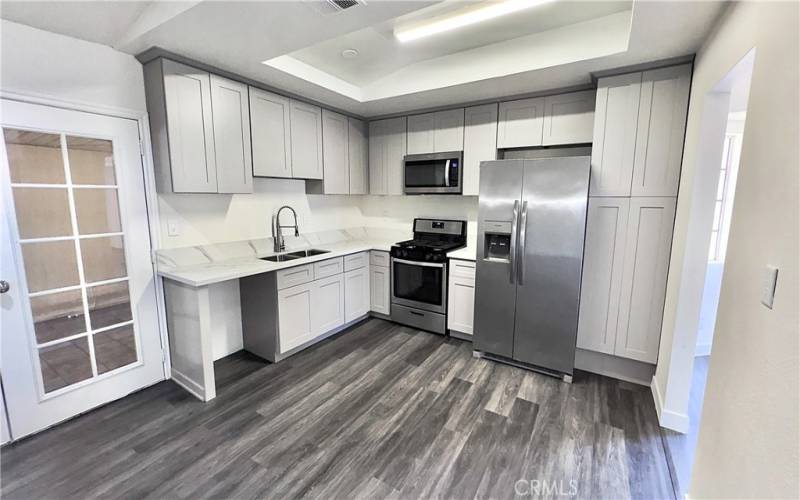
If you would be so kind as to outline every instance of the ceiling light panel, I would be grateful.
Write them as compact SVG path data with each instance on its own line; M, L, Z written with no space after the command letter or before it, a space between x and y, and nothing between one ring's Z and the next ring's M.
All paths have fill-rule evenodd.
M394 32L396 38L401 42L408 42L471 25L551 2L556 0L492 0L458 10L449 14L409 25L396 28Z

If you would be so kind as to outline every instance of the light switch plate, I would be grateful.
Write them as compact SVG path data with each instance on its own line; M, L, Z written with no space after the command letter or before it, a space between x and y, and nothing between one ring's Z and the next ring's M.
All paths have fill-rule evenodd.
M167 218L167 226L168 236L180 236L180 224L178 220L174 218Z
M773 307L774 297L775 293L778 273L778 268L774 266L768 265L765 269L762 287L761 303L772 310Z

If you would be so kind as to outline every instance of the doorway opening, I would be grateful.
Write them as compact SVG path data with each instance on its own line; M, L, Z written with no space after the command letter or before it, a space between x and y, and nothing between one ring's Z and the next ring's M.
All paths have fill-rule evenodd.
M699 219L692 237L707 242L703 262L693 262L705 275L702 286L691 298L695 303L693 309L697 315L696 330L686 332L684 340L694 347L687 351L686 371L682 378L688 382L686 401L688 424L685 434L664 428L664 435L675 491L685 496L688 492L700 424L709 364L713 362L713 341L719 301L724 278L725 259L734 203L735 190L745 126L750 84L755 53L754 48L721 79L705 97L699 148L695 190L692 199L693 212L692 219Z

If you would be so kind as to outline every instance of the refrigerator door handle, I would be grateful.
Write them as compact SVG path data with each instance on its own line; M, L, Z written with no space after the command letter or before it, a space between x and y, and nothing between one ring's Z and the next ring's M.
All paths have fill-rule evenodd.
M527 211L527 201L523 201L519 233L519 251L520 255L518 257L519 261L518 266L518 285L524 285L525 266L526 256L525 257L526 235Z
M513 207L510 239L509 258L510 276L509 274L510 283L514 285L516 270L516 251L518 223L519 209L519 201L515 199Z

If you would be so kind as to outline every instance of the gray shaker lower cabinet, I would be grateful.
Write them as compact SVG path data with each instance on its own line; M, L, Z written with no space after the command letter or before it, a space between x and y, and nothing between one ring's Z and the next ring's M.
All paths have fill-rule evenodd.
M577 345L581 349L650 364L657 362L675 210L675 197L610 197L590 199L588 215Z
M273 272L241 278L240 287L244 349L270 361L277 362L335 333L366 316L368 312L369 283L366 278L368 269L366 255L360 259L352 259L355 255L344 257L349 262L364 262L363 267L343 271L342 256L311 264L301 265ZM335 274L325 271L334 268Z

